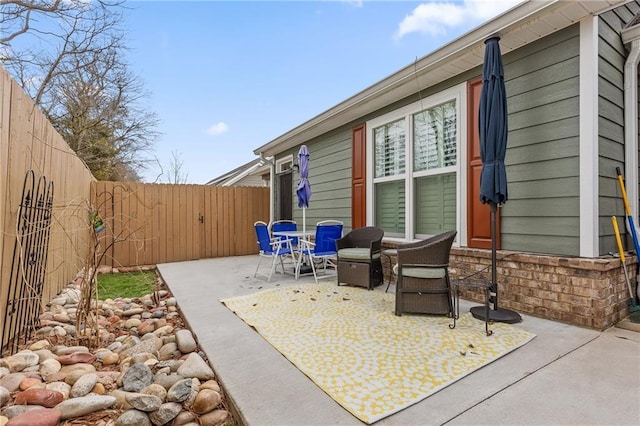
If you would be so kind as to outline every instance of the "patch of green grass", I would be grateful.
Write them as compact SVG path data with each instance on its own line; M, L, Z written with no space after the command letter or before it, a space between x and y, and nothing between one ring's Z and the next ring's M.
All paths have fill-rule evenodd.
M99 274L97 278L98 296L101 301L109 298L114 299L119 297L124 298L133 298L142 296L150 293L154 290L156 282L156 275L154 271L146 271L142 272L105 274Z

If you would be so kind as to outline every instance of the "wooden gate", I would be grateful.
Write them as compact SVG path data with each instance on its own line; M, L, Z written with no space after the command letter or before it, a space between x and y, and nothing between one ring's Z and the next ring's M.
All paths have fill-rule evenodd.
M199 259L253 254L258 253L253 223L258 220L269 221L269 188L259 187L227 187L196 185L145 184L114 182L94 182L92 186L92 205L96 208L106 227L99 235L100 247L106 253L100 264L116 267L123 267Z

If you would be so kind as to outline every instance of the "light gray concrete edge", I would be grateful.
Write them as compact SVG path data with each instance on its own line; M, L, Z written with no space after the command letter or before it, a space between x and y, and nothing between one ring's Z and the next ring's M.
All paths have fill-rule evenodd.
M377 422L381 425L497 424L512 425L608 424L625 425L640 425L640 333L615 328L600 332L524 315L523 322L517 325L538 336L529 343L447 387L422 401ZM258 256L242 256L157 265L159 272L178 301L178 306L210 362L220 383L246 425L354 425L363 424L334 401L251 328L220 303L221 299L247 294L274 287L314 282L312 276L302 277L297 281L290 275L275 274L268 284L263 277L253 278ZM466 312L472 304L462 300L460 312ZM384 291L385 284L374 291Z

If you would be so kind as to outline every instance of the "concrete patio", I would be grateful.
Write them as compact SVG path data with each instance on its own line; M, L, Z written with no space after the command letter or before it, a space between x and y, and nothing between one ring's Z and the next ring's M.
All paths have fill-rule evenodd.
M517 325L537 335L531 342L410 407L377 422L381 425L573 425L640 425L640 333L614 327L602 332L577 327L524 315L523 322ZM265 289L302 283L313 283L313 276L302 277L296 282L291 275L274 274L269 284L264 278L253 278L258 256L242 256L163 264L159 264L158 269L166 284L177 298L179 307L211 364L230 401L246 425L354 425L363 424L335 402L251 328L220 303L220 299L252 293ZM461 301L461 313L467 312L472 303ZM384 291L385 284L374 291Z

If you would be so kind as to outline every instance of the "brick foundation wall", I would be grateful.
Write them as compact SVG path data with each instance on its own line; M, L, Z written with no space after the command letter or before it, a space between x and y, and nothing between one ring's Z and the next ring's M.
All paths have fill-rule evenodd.
M610 327L629 314L628 304L629 294L621 263L618 258L571 258L498 250L497 258L498 305L522 313L575 325L601 330ZM467 278L491 280L491 250L452 247L450 259L450 274L452 279L461 279ZM630 256L627 260L627 267L634 293L637 262L635 257ZM461 293L463 298L480 302L483 295L471 290L465 290ZM383 255L385 284L390 277L389 260ZM383 242L383 249L396 248L397 244ZM391 264L395 264L397 259L393 258Z

